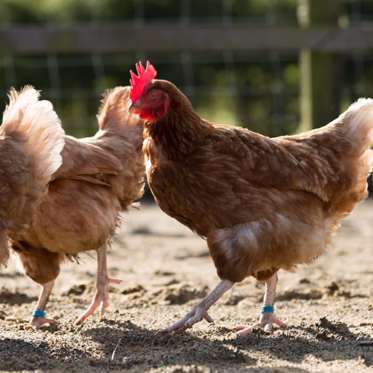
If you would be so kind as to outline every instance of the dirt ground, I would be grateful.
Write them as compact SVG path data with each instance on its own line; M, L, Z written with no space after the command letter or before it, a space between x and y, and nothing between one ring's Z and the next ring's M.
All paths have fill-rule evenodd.
M278 290L277 315L288 323L288 327L269 335L257 329L247 338L237 339L232 329L236 325L256 322L263 292L263 285L250 278L238 285L213 308L210 314L216 321L211 325L204 321L185 333L174 335L158 335L158 331L185 314L218 280L204 241L164 214L154 206L145 206L128 214L110 253L109 264L111 275L124 279L123 283L112 290L110 311L105 321L99 322L96 316L79 328L72 323L89 303L94 290L95 268L95 253L81 255L81 264L69 263L64 266L48 308L48 315L58 320L59 325L41 331L28 328L28 321L38 293L38 287L22 274L19 264L14 260L0 275L0 372L35 371L102 372L107 371L158 372L353 372L373 371L373 202L369 201L359 206L350 217L345 220L328 253L314 263L293 273L281 272Z

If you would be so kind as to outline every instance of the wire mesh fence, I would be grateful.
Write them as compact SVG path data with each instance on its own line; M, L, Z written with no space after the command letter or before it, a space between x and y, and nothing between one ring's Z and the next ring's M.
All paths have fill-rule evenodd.
M44 92L44 96L55 104L68 129L77 134L83 135L95 129L94 116L100 97L104 90L119 85L127 85L129 77L128 71L138 59L150 58L157 67L160 77L172 79L190 98L195 106L203 115L220 122L236 121L253 129L260 130L276 135L296 128L298 121L298 79L297 56L293 54L279 54L275 52L268 54L238 53L228 52L220 54L182 52L170 55L151 53L105 55L52 55L19 57L5 56L0 63L0 81L2 81L2 97L6 96L6 87L31 84Z

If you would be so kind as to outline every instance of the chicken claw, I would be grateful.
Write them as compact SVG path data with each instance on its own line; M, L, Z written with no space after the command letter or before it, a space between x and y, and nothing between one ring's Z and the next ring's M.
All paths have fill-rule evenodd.
M253 326L246 326L242 325L235 328L239 337L244 337L251 333L254 329L259 328L263 328L264 332L270 333L272 332L274 324L282 328L286 326L286 324L274 315L274 308L273 306L275 299L276 290L278 279L277 273L276 273L266 280L265 285L265 291L262 310L258 323Z
M57 323L55 320L43 317L32 317L30 324L34 327L38 329L41 328L45 326L49 326L56 325Z
M75 324L78 325L83 323L88 317L94 313L100 305L100 320L103 320L105 312L109 305L108 298L109 300L109 284L120 284L121 280L109 278L107 272L107 245L105 244L97 250L97 268L96 291L91 303L86 311L76 320Z
M180 332L192 327L193 325L197 323L203 319L210 323L213 323L213 319L209 316L206 310L202 305L199 305L196 307L183 318L175 323L173 324L169 327L163 330L163 332L167 333L176 332Z
M282 328L286 327L286 324L275 316L274 314L270 313L266 313L261 315L259 322L253 325L254 326L241 325L234 328L234 331L238 331L237 332L238 337L244 337L252 333L254 329L261 328L267 333L271 333L273 329L273 325L277 325L278 327Z
M182 319L173 324L169 327L162 331L166 333L182 331L192 327L195 324L203 319L212 324L213 320L207 312L210 307L228 290L233 286L233 282L226 280L222 280L212 292L204 298L202 302L200 303Z
M100 315L99 318L103 321L105 312L109 305L108 298L109 300L109 284L120 284L122 281L118 279L108 278L103 285L99 284L96 291L91 303L85 312L76 320L75 324L78 325L82 324L84 321L96 311L99 306L100 308Z

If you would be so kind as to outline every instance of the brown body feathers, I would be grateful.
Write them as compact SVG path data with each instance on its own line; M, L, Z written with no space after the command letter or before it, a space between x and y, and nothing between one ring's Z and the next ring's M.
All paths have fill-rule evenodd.
M279 269L291 270L298 264L310 262L324 251L341 218L350 212L355 204L367 196L367 186L366 179L370 171L370 144L373 127L373 101L363 99L354 104L334 121L324 127L300 135L271 138L240 128L223 128L203 120L194 112L188 99L173 85L167 81L155 80L148 89L165 92L169 98L169 109L166 115L146 124L144 148L147 159L147 175L150 187L161 209L206 239L219 275L223 280L240 281L250 274L262 280L268 278Z
M14 249L19 252L27 272L36 282L43 283L58 275L58 270L51 271L51 266L59 267L59 262L67 255L76 255L81 251L96 250L110 240L118 223L120 212L127 209L134 201L142 196L144 184L144 163L142 151L142 124L139 118L128 113L129 88L119 87L109 92L104 99L98 118L100 128L96 135L90 138L78 139L69 136L65 137L65 146L62 154L63 162L49 186L49 191L37 209L29 229L21 234L12 237Z

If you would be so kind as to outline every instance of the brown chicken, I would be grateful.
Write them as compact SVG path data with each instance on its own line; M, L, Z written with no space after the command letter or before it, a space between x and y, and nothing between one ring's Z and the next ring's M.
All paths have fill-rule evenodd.
M34 211L47 191L49 183L53 174L62 164L61 152L64 145L64 131L50 101L39 101L39 93L33 87L26 87L18 93L12 89L9 94L9 104L4 111L2 124L0 128L0 176L1 180L0 195L0 265L6 265L9 256L8 235L23 231L31 221Z
M12 246L19 256L28 276L43 287L31 323L37 327L55 322L45 317L45 307L64 258L73 257L83 251L96 250L98 259L96 293L88 309L78 318L77 323L81 323L99 307L101 319L108 305L108 291L109 283L116 283L120 281L108 278L106 255L108 245L120 221L120 212L129 208L134 201L142 196L144 184L144 159L142 151L142 120L137 116L129 113L129 87L118 87L109 92L104 99L98 118L99 130L94 137L79 139L66 136L64 149L62 154L63 162L59 170L55 173L48 192L37 209L29 229L20 235L12 236Z
M146 157L146 173L151 190L161 209L206 239L221 282L207 297L182 319L166 330L170 331L186 329L204 318L211 321L207 311L232 285L250 275L266 282L265 295L259 325L270 331L274 323L282 327L284 323L274 316L273 310L278 270L294 270L297 265L311 262L324 252L341 219L349 213L357 203L367 196L367 177L371 169L370 146L373 124L373 99L361 99L352 105L336 119L324 127L300 135L271 138L240 128L225 128L208 122L195 113L189 100L176 86L167 81L154 79L157 71L148 63L145 70L140 63L137 67L138 76L131 72L131 110L145 120L144 137L144 149ZM249 333L252 328L242 325L238 328L240 336Z

